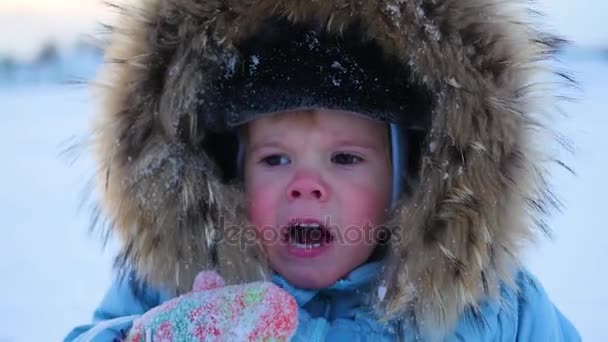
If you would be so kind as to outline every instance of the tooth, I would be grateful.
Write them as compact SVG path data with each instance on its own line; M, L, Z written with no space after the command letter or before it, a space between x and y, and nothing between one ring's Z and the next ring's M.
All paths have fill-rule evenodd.
M300 223L302 224L298 224L294 225L294 227L305 228L319 228L322 226L318 223Z
M300 226L304 228L319 228L321 225L317 223L309 223L307 224L301 224Z
M321 247L321 245L320 243L310 244L301 244L296 242L292 242L292 245L296 247L296 248L307 249L317 248Z

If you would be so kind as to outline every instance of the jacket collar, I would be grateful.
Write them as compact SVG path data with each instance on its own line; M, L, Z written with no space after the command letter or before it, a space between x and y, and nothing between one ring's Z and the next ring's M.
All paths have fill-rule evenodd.
M381 262L369 262L358 267L329 287L321 289L307 289L299 288L293 285L280 275L276 273L273 276L273 282L278 286L282 288L294 297L299 307L303 307L319 294L324 293L362 290L367 288L374 284L378 278L381 266Z

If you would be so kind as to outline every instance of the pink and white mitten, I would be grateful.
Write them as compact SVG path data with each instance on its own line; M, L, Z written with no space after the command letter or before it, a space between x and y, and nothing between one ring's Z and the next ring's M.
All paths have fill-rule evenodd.
M241 285L224 286L224 280L215 272L201 272L194 282L193 291L171 300L147 312L135 322L125 341L134 342L202 341L288 341L296 331L298 319L298 308L294 298L289 294L270 282L258 282Z

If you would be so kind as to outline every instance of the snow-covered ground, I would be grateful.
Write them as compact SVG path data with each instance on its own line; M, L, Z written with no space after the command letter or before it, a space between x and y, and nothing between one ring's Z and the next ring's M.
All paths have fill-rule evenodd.
M58 341L75 325L87 322L110 282L111 256L109 252L102 252L99 236L87 234L88 216L86 209L77 212L83 189L93 170L90 158L86 157L73 165L60 154L70 141L84 137L92 110L90 96L86 90L72 87L47 85L0 89L0 214L2 218L0 246L0 288L3 298L0 303L0 342L17 341ZM557 169L553 181L566 206L566 210L551 221L556 240L544 242L540 249L529 255L530 267L539 277L554 301L579 329L585 341L608 341L608 290L608 268L603 264L608 258L608 226L602 218L608 186L606 180L608 162L608 117L604 112L608 103L608 61L601 62L597 59L568 60L569 65L576 71L584 89L581 102L565 106L571 118L562 130L571 134L577 149L577 155L565 158L576 169L576 177Z
M83 135L88 125L87 120L91 113L91 105L86 91L67 86L29 86L15 89L0 89L0 209L1 222L0 256L1 292L5 296L0 302L0 341L59 341L74 324L88 321L95 305L110 282L111 256L103 253L98 238L87 234L88 214L85 209L78 211L82 190L93 169L90 157L71 166L69 157L59 155L74 139Z

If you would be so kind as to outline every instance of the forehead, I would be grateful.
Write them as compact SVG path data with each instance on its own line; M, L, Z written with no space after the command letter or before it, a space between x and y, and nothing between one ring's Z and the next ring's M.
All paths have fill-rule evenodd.
M349 136L365 136L370 137L377 136L381 137L385 135L387 124L383 122L370 119L358 113L336 110L321 109L317 110L304 110L275 113L256 119L249 124L247 129L249 134L265 136L271 134L273 135L296 131L323 133L338 137Z

